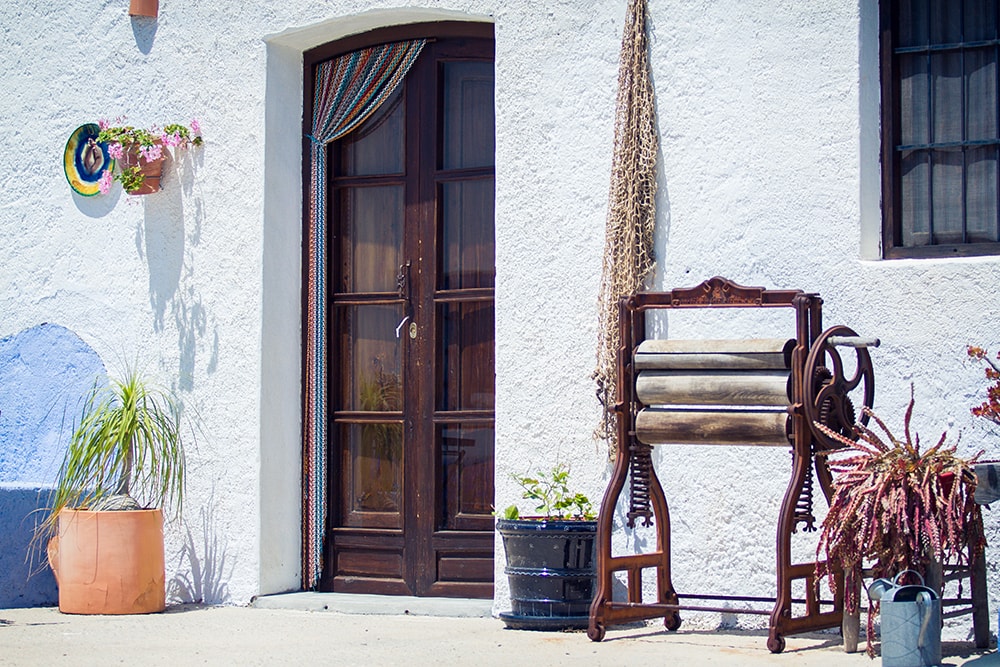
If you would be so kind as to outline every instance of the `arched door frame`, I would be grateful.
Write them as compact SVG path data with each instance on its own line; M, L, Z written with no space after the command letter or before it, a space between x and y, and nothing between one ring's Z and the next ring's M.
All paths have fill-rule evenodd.
M302 381L303 391L302 414L302 563L301 575L303 588L311 589L317 585L322 563L323 539L326 532L326 491L330 482L327 476L326 443L315 442L313 424L326 424L329 418L325 402L308 400L308 383L323 384L323 379L314 379L306 358L311 339L327 339L326 305L310 308L310 302L322 304L326 294L325 277L327 267L315 266L312 244L323 238L323 230L311 230L309 210L313 196L309 186L311 174L308 137L311 131L313 78L314 66L320 62L362 48L384 43L418 38L467 37L493 37L493 23L471 21L440 21L389 26L353 35L311 49L303 53L302 176L303 189L302 302ZM330 360L323 357L311 360L314 366L325 366ZM317 354L325 355L325 346L318 346Z

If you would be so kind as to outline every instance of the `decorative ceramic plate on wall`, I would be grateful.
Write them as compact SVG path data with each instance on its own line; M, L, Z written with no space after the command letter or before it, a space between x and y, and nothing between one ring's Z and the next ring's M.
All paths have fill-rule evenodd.
M92 196L99 193L99 180L104 171L113 167L113 161L109 156L106 143L96 142L100 129L97 124L90 123L79 126L72 134L67 142L64 153L64 169L67 180L73 190L83 196Z

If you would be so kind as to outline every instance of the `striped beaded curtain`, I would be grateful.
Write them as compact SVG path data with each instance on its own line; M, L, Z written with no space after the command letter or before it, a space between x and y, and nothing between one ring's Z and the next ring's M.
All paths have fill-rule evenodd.
M311 173L307 228L308 232L304 423L303 436L303 489L302 580L304 588L311 589L317 585L321 571L327 500L327 471L326 448L327 429L326 318L326 146L355 129L376 111L404 78L427 41L420 39L381 45L352 52L319 64L316 69L315 84L310 151Z

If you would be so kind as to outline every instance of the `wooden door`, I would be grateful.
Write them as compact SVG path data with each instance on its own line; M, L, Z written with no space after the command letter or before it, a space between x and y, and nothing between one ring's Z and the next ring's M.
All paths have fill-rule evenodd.
M331 329L329 338L331 502L323 586L327 590L415 595L492 597L493 569L494 311L494 100L492 39L440 38L427 44L397 92L363 126L329 148Z

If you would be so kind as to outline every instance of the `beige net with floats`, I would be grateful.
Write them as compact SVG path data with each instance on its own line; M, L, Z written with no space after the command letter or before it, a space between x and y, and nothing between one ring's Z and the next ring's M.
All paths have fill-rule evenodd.
M649 68L646 0L629 0L623 35L616 107L614 141L602 278L599 299L599 323L596 380L598 397L605 410L615 403L617 355L619 345L618 306L620 299L641 289L653 268L653 237L655 222L656 169L658 146L656 127L654 94ZM608 443L610 456L615 457L618 447L614 415L606 410L596 434Z

